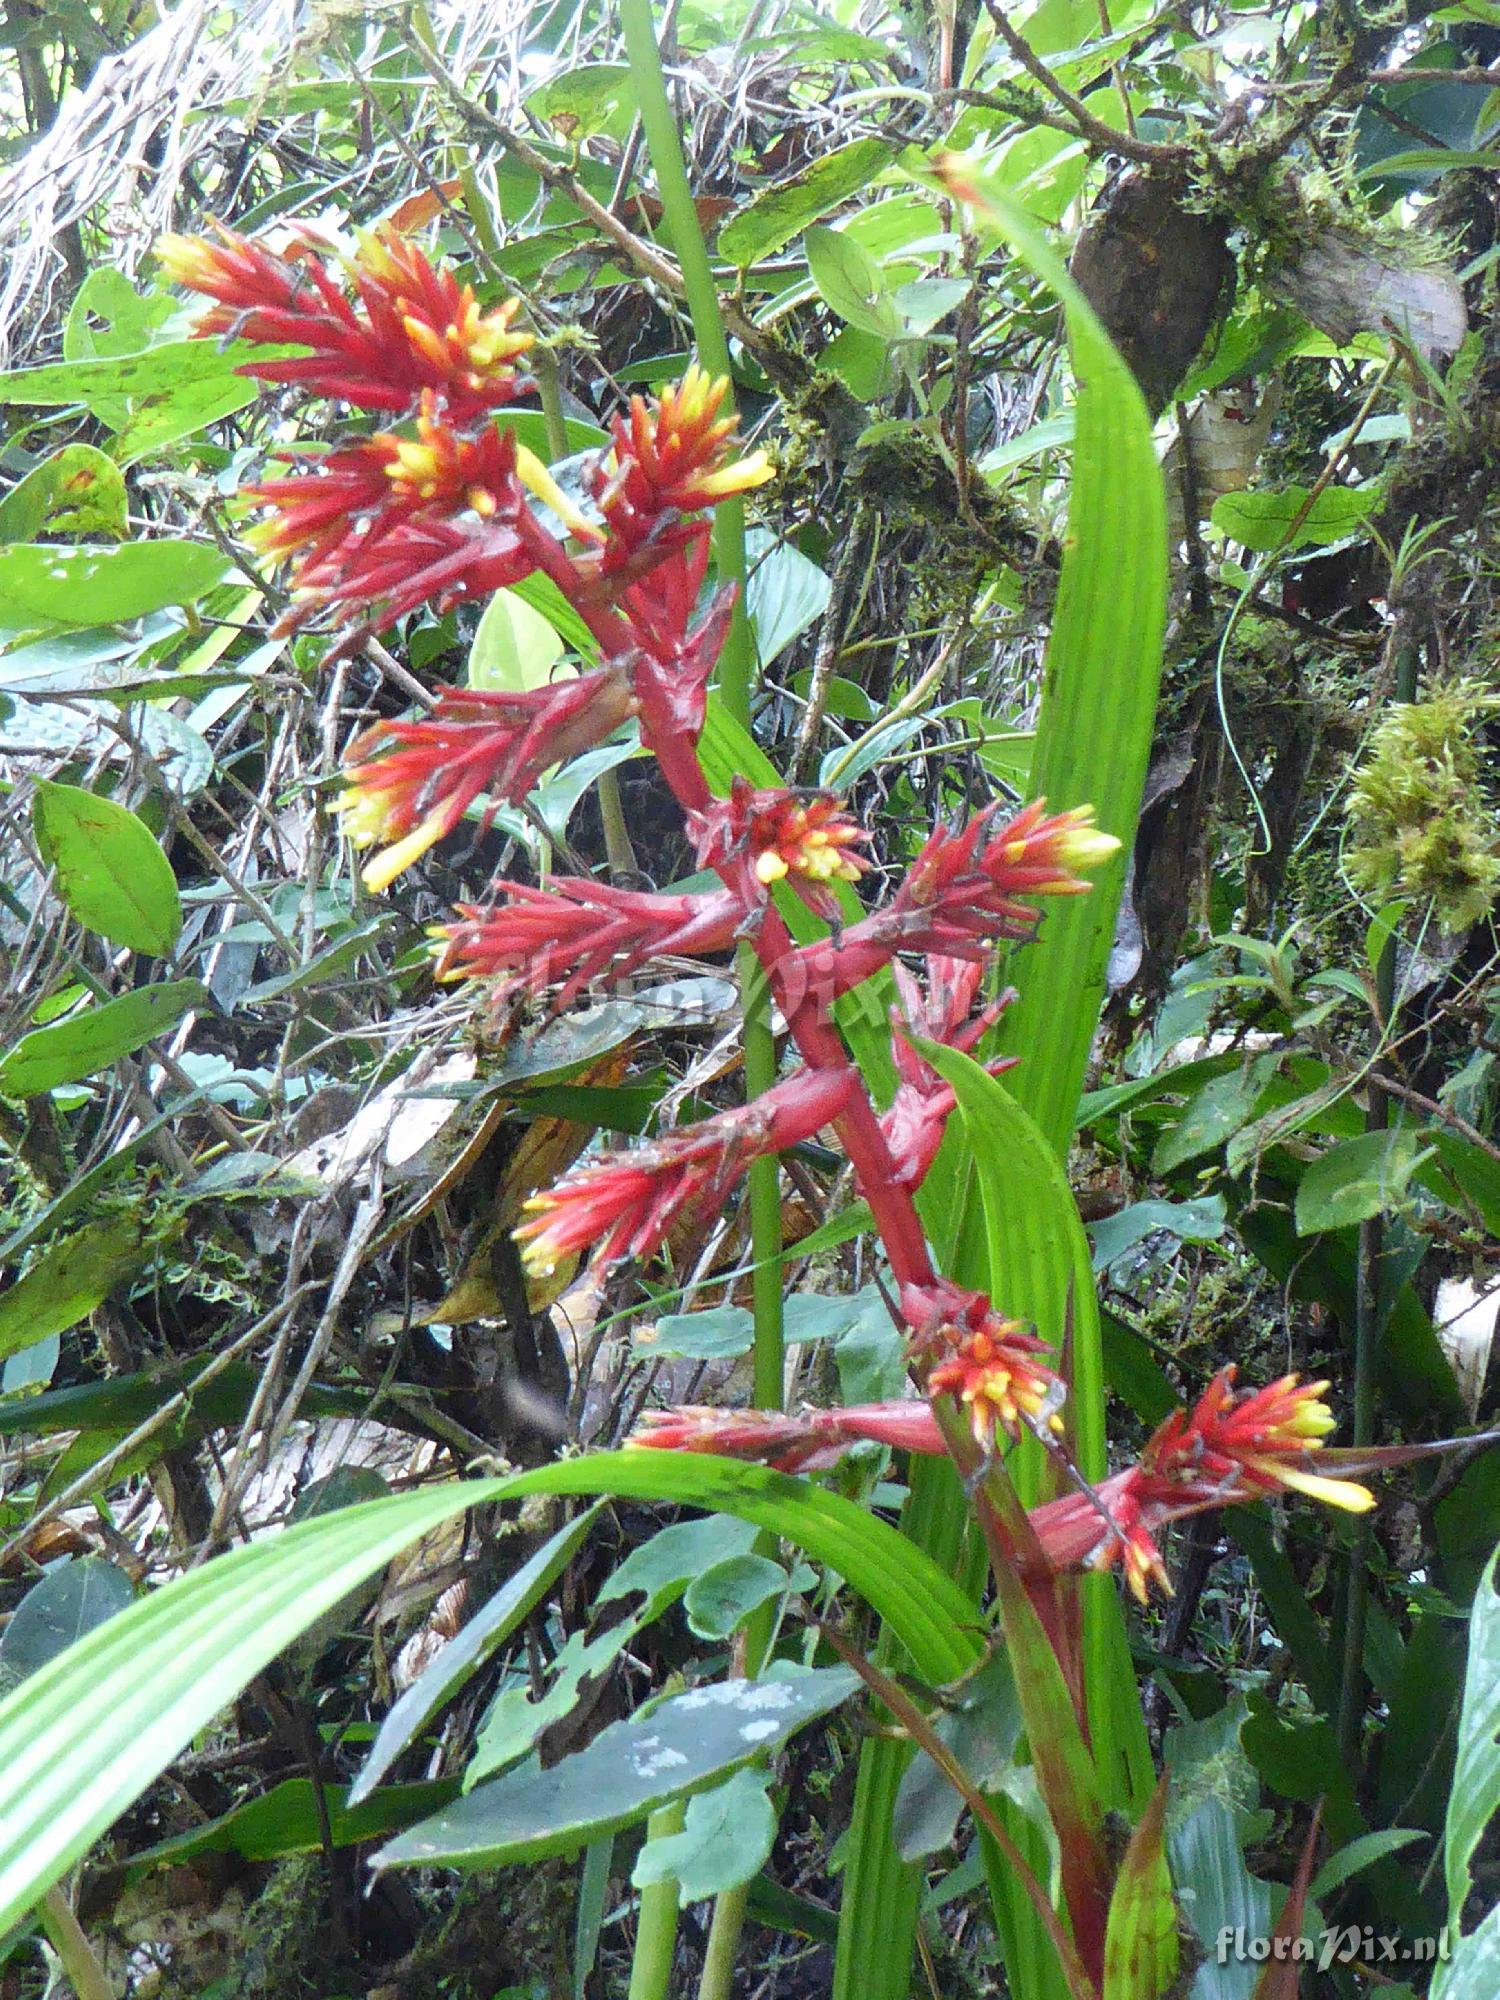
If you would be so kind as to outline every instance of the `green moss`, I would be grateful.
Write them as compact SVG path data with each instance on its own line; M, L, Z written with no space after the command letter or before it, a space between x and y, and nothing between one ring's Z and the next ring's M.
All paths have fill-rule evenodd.
M1500 705L1500 697L1476 682L1461 679L1418 702L1392 705L1374 730L1366 758L1355 776L1347 809L1351 838L1346 862L1355 885L1375 894L1397 893L1432 906L1441 926L1450 933L1465 929L1490 912L1500 891L1500 817L1482 779L1481 755L1475 732L1480 719Z

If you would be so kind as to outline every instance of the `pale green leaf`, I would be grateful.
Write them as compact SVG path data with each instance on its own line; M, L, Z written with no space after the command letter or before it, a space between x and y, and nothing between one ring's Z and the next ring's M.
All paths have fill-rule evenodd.
M697 1687L607 1727L583 1750L544 1771L535 1760L472 1792L379 1849L374 1865L475 1868L569 1852L642 1819L667 1800L697 1792L726 1774L780 1748L801 1727L848 1699L861 1684L849 1668L804 1671L786 1679L734 1680Z
M165 607L192 604L226 575L229 559L209 545L180 540L160 539L131 542L115 547L90 544L63 546L19 542L0 549L0 624L21 630L37 626L79 628L112 625L142 617Z
M183 915L175 875L157 839L139 816L108 798L81 787L39 779L33 801L33 825L41 858L55 871L58 892L80 924L117 944L161 958L170 954L182 929Z
M718 240L719 254L743 269L781 249L802 231L855 194L891 161L895 149L883 140L865 137L820 157L800 173L777 181L721 227Z
M132 1214L102 1217L70 1235L55 1240L19 1279L0 1292L0 1355L9 1355L66 1331L102 1303L118 1283L133 1274L144 1260L146 1240L143 1224Z
M1450 1924L1456 1931L1473 1886L1473 1861L1480 1842L1500 1807L1500 1554L1497 1550L1479 1584L1471 1614L1468 1657L1456 1759L1448 1807L1445 1842L1445 1868ZM1499 1939L1489 1949L1500 1958Z
M546 617L512 589L502 588L495 591L482 615L469 654L467 684L476 689L527 693L547 684L565 648L562 638Z
M138 988L23 1036L0 1061L0 1094L23 1098L94 1075L122 1056L132 1053L176 1023L186 1012L211 1006L206 989L197 980L183 980Z
M770 1772L746 1767L720 1785L689 1799L682 1832L653 1839L643 1848L632 1876L633 1885L641 1888L674 1878L678 1882L680 1905L707 1899L751 1880L768 1860L775 1837L776 1815L769 1797Z
M1347 1226L1400 1207L1413 1174L1432 1153L1412 1130L1379 1131L1360 1135L1328 1149L1307 1167L1298 1186L1295 1208L1296 1226L1299 1236Z

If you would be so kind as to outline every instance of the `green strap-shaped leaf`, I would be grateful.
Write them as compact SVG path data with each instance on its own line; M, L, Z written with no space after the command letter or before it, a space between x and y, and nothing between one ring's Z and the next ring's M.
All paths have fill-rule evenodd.
M208 1562L142 1599L37 1670L0 1705L0 1770L5 1773L6 1811L0 1818L0 1935L10 1928L270 1659L409 1543L470 1505L536 1493L617 1494L731 1512L788 1539L844 1577L902 1638L920 1675L939 1682L959 1677L979 1657L982 1614L955 1582L893 1530L852 1503L785 1475L720 1459L638 1450L574 1460L510 1478L462 1482L395 1496L326 1515Z
M1476 1591L1471 1620L1469 1651L1457 1753L1446 1823L1445 1867L1450 1925L1456 1933L1472 1886L1472 1862L1476 1848L1500 1806L1500 1553L1498 1549Z
M0 1092L22 1099L93 1075L123 1056L131 1054L175 1024L187 1011L209 1007L209 996L200 981L190 979L136 988L111 1000L92 1006L21 1037L0 1062Z
M1165 1816L1168 1781L1163 1777L1133 1834L1119 1871L1110 1903L1106 1935L1103 2000L1158 2000L1171 1989L1177 1976L1180 1956L1176 1912L1165 1848Z
M1032 790L1060 808L1092 801L1102 827L1128 844L1133 836L1152 740L1166 599L1166 499L1147 412L1136 383L1083 296L1029 218L1012 204L995 177L956 160L944 186L1000 234L1064 306L1078 387L1068 526L1032 769ZM1004 1024L1004 1044L1024 1058L1006 1087L1033 1120L1056 1159L1065 1159L1102 995L1124 869L1124 852L1088 895L1058 900L1016 969L1024 993ZM836 1983L836 2000L905 2000L915 1919L895 1938L880 1868L858 1857L890 1845L889 1819L878 1820L895 1793L886 1782L851 1830L840 1936L840 1966L858 1967L854 1985ZM1105 1585L1090 1588L1086 1617L1096 1755L1113 1788L1119 1773L1129 1770L1137 1794L1150 1764L1123 1623L1113 1592ZM1049 2000L1067 1990L1034 1912L991 1871L996 1919L1013 1984L1032 2000ZM958 1220L951 1276L992 1288L1004 1307L1005 1273L990 1266L981 1236ZM1102 1436L1102 1402L1082 1385L1102 1381L1102 1365L1075 1330L1076 1414L1081 1434ZM882 1746L867 1744L862 1762L881 1756ZM871 1883L869 1900L855 1892L861 1878ZM1013 1823L1010 1830L1025 1844L1029 1830Z
M1091 802L1101 827L1123 842L1121 854L1095 877L1092 892L1049 906L1038 946L1027 951L1018 967L1021 996L1003 1022L1003 1044L1025 1058L1011 1086L1056 1152L1065 1156L1105 984L1115 919L1150 755L1160 674L1167 582L1166 500L1149 417L1137 383L1088 303L1034 224L1011 200L995 176L952 157L946 184L1003 237L1063 304L1078 387L1066 549L1058 586L1032 770L1032 792L1059 809Z

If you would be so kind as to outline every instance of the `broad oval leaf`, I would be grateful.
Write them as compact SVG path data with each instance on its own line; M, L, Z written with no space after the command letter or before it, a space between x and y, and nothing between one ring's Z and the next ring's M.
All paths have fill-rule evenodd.
M0 501L0 543L32 542L39 533L104 533L122 538L128 528L125 482L118 464L95 446L79 443L65 446L28 472Z
M747 1551L714 1564L693 1579L684 1595L683 1608L691 1629L699 1637L711 1640L727 1640L753 1610L779 1596L787 1587L789 1577L781 1565L768 1557Z
M158 842L139 816L108 798L81 787L39 779L34 793L33 823L40 855L56 872L58 891L76 918L89 930L136 951L164 958L173 950L182 929L183 914L175 875Z
M894 149L883 140L865 137L823 156L799 174L777 182L721 227L717 247L722 256L742 269L781 249L802 231L855 194L892 160Z
M0 624L23 630L38 626L81 628L115 625L167 607L191 604L225 576L230 562L216 547L190 541L162 539L127 543L117 547L89 544L66 546L26 543L0 548Z
M678 1882L680 1906L707 1899L752 1880L770 1856L778 1820L768 1794L772 1774L763 1769L743 1768L722 1784L689 1799L681 1833L652 1838L642 1850L631 1879L638 1889L671 1879Z
M1414 1131L1379 1131L1360 1135L1329 1148L1307 1167L1298 1186L1295 1208L1296 1230L1301 1236L1348 1226L1400 1206L1413 1173L1431 1154L1432 1148L1423 1149Z
M880 266L868 251L847 232L817 224L806 231L805 244L810 274L821 298L848 325L883 342L897 340L903 331L900 317L889 296Z
M0 1356L9 1355L69 1329L97 1307L122 1280L132 1274L145 1259L146 1239L142 1222L132 1214L101 1218L57 1241L17 1281L0 1294Z
M130 1579L122 1569L100 1556L86 1556L54 1565L26 1593L10 1617L0 1641L0 1689L27 1678L71 1644L135 1601Z
M1367 518L1378 497L1377 489L1330 486L1309 503L1310 489L1295 485L1277 490L1237 491L1222 495L1212 508L1212 526L1250 550L1263 553L1338 542L1356 531Z
M188 979L142 987L23 1036L0 1062L0 1092L20 1099L95 1075L119 1058L132 1053L177 1022L187 1011L209 1007L209 996L200 981Z
M637 1822L667 1800L693 1793L782 1746L800 1728L859 1691L860 1679L846 1667L805 1670L788 1679L733 1680L699 1686L608 1726L582 1751L545 1770L536 1760L470 1793L376 1851L374 1866L445 1866L473 1868L566 1853Z
M564 650L562 637L546 617L512 589L498 588L483 611L468 657L468 684L476 689L526 692L545 685Z

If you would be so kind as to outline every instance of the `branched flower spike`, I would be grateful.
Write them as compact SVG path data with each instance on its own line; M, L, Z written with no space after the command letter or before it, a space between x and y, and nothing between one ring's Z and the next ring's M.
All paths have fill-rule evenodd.
M593 511L575 506L540 462L492 424L493 413L528 390L514 301L490 307L394 229L363 235L351 257L305 231L284 255L222 228L210 237L164 239L160 255L170 274L214 300L198 331L296 349L247 359L246 372L388 417L387 428L291 456L290 470L250 491L266 514L253 539L290 568L293 628L320 613L338 633L330 658L421 603L446 604L543 575L584 618L600 656L592 672L523 694L446 690L427 717L376 721L349 745L340 814L354 844L376 848L364 880L379 890L477 806L521 801L549 767L580 755L634 717L719 891L661 896L574 878L536 887L503 882L434 934L439 976L495 979L501 996L557 986L559 1003L661 956L713 953L750 938L805 1066L748 1105L585 1163L532 1201L518 1236L533 1267L588 1250L603 1259L652 1256L677 1224L722 1207L750 1163L835 1128L885 1245L911 1332L913 1368L929 1397L956 1396L983 1450L1024 1427L1055 1429L1062 1390L1037 1341L983 1298L937 1276L912 1198L935 1153L954 1100L912 1038L972 1049L1000 1006L977 1004L993 941L1032 932L1042 897L1083 892L1083 873L1116 849L1082 807L1049 816L1040 800L1016 813L990 805L962 828L933 833L890 901L816 946L794 949L772 892L784 884L832 921L867 872L865 829L830 795L738 784L715 801L698 754L709 683L734 605L732 589L708 590L709 509L771 477L767 455L739 447L726 384L694 367L650 402L635 397L584 481ZM656 1445L724 1448L808 1468L862 1437L929 1450L940 1434L928 1400L898 1406L749 1421L733 1432L697 1413L655 1426ZM1178 1460L1229 1455L1247 1489L1291 1481L1308 1405L1220 1410L1188 1438L1161 1438L1151 1479L1192 1503ZM904 1015L892 1022L898 1097L877 1112L832 1020L833 1001L905 954L928 954L925 991L898 965Z
M441 838L453 830L476 799L487 794L492 805L521 802L550 765L593 747L633 713L633 699L623 670L614 667L529 692L474 691L445 693L430 719L414 722L379 722L358 735L344 758L349 787L335 803L356 846L390 843L364 870L365 886L377 892Z
M655 957L691 957L725 951L732 944L742 913L738 900L727 890L697 895L662 895L623 889L591 879L552 877L545 890L513 882L497 882L495 906L459 905L457 922L432 928L439 979L485 978L497 980L496 1004L502 1006L514 994L538 995L556 980L563 981L553 1004L560 1011L591 983L620 981Z
M703 1216L722 1204L755 1158L773 1155L812 1137L838 1115L859 1085L857 1072L847 1066L820 1072L801 1071L743 1107L669 1133L641 1147L592 1159L551 1189L526 1203L532 1217L515 1232L530 1268L545 1271L567 1256L591 1249L603 1264L622 1256L644 1258L660 1247L678 1218Z
M158 259L172 281L219 301L195 325L198 335L239 337L259 344L297 344L306 354L249 361L237 371L264 381L286 383L372 411L409 412L425 389L441 392L451 420L460 424L507 404L533 386L512 366L534 342L512 328L520 305L514 298L485 314L471 289L436 268L410 239L388 226L360 235L353 257L342 257L334 244L308 229L293 238L288 255L281 255L215 222L210 236L163 235L155 244ZM352 300L330 263L340 266L354 294Z

